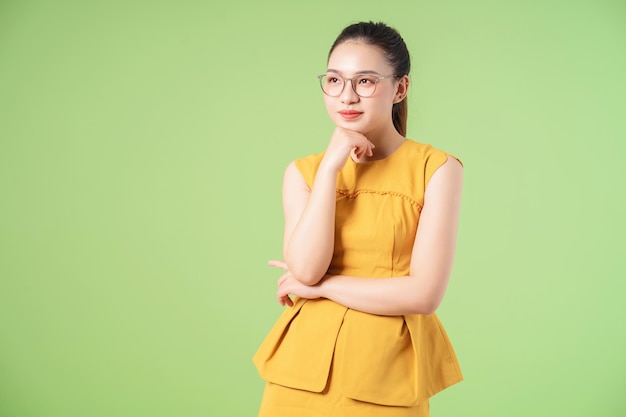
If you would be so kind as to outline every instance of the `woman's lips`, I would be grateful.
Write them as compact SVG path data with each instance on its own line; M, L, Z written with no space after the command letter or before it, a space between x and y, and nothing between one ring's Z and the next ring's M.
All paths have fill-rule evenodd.
M342 110L344 111L339 111L340 116L346 120L352 120L357 118L363 113L358 111L350 110Z

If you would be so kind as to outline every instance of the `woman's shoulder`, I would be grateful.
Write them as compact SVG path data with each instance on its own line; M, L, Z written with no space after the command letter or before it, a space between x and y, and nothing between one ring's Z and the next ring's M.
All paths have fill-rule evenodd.
M462 161L456 156L448 152L433 146L434 145L419 142L414 140L407 140L408 150L405 154L406 165L409 165L419 178L419 182L422 183L425 190L435 172L447 162L449 157L457 161L462 166Z
M318 153L310 154L304 157L299 158L291 162L290 165L294 165L300 173L309 187L311 187L319 166L323 158L325 151Z
M421 142L411 139L407 139L404 155L404 159L407 164L419 171L423 169L427 182L435 171L447 162L448 158L450 157L458 161L462 166L463 164L460 158L449 152L445 151L430 144Z
M293 162L300 171L313 169L311 168L318 166L323 158L325 151L321 151L323 152L310 154L306 156L297 159Z
M460 159L453 154L436 147L430 144L417 141L413 139L407 139L406 146L407 151L405 153L411 160L420 160L425 163L432 159L440 160L444 163L448 156L452 157L460 162Z

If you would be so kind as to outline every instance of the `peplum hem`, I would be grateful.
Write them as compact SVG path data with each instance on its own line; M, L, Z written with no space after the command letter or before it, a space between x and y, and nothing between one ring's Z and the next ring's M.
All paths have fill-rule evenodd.
M312 300L298 299L293 307L286 309L257 351L253 359L261 377L269 382L290 388L318 393L326 390L335 354L342 358L341 366L334 371L339 372L340 390L345 397L364 402L387 406L411 407L426 404L431 396L463 379L456 356L446 333L436 315L378 316L353 310L326 299Z

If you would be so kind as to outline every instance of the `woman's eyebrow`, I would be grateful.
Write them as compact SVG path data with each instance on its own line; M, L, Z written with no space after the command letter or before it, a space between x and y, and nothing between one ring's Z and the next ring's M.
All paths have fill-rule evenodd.
M364 70L362 71L358 71L353 74L360 75L367 74L376 75L380 75L380 73L376 71L370 70ZM329 69L331 68L327 69L327 72L332 72L340 74L343 72L333 69Z

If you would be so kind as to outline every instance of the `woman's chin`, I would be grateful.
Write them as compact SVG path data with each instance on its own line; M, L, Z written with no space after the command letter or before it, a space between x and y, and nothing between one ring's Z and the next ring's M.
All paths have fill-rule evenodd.
M365 135L367 130L368 129L364 129L363 123L359 123L342 120L335 120L335 124L338 128L339 127L359 133Z

